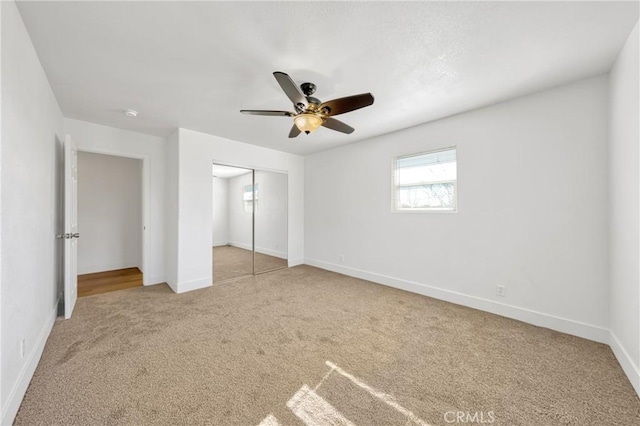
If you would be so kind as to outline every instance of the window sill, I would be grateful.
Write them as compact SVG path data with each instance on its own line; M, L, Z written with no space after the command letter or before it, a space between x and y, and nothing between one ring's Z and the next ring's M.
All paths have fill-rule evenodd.
M391 213L398 213L400 214L405 213L414 214L427 213L446 214L457 213L459 209L392 209Z

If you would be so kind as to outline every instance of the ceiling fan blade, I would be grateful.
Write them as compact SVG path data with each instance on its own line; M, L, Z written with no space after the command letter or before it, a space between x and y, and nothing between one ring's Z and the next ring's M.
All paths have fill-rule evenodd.
M338 115L372 105L374 102L374 97L369 93L362 94L331 100L323 103L319 107L320 110L326 109L327 111L324 115L331 116Z
M285 116L289 117L294 115L293 113L285 111L265 110L242 110L239 112L246 114L254 115L273 116Z
M333 130L348 134L351 134L355 129L348 125L340 121L330 117L326 117L323 122L322 126Z
M291 129L289 134L289 138L294 138L298 136L301 132L295 124L294 124Z
M308 102L303 94L298 87L293 81L288 74L281 72L277 71L273 73L273 74L282 89L295 106L303 110L308 107Z

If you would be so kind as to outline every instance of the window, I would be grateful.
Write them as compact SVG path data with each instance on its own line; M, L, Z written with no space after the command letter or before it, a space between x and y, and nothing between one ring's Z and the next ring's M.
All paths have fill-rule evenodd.
M457 172L456 147L441 150L393 158L393 211L457 211Z
M245 213L252 213L254 204L257 212L258 200L258 184L255 184L255 193L254 190L254 185L247 185L243 187L243 193L242 197L243 203L243 209Z

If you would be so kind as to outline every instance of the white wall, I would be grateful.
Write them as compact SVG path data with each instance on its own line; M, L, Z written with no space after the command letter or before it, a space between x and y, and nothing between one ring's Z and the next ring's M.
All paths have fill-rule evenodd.
M58 299L54 260L57 241L54 219L55 205L55 154L56 140L64 141L62 115L15 4L4 0L1 4L2 74L2 121L1 195L2 213L0 227L2 235L1 260L1 375L0 397L1 411L0 424L8 424L12 422L38 362L56 316ZM21 350L20 340L24 340L24 357Z
M305 157L305 263L466 305L599 341L608 340L608 221L607 130L608 81L606 76L600 76L343 147ZM393 157L457 145L458 153L458 213L391 213L391 162ZM495 295L497 284L506 286L506 298Z
M100 154L89 153L80 151L78 155L78 226L81 237L78 241L78 273L82 274L136 267L142 268L142 190L141 186L142 176L141 160Z
M212 240L213 246L220 246L227 245L229 242L229 181L225 178L213 177L212 186L213 231Z
M252 173L250 172L245 174L228 178L228 195L229 241L231 245L249 250L252 250L253 230L253 223L252 212L244 212L244 202L242 198L245 186L252 184L253 178Z
M610 318L611 346L619 361L636 390L640 394L640 274L639 266L640 256L640 210L639 206L640 186L639 165L640 161L639 58L639 33L637 23L610 74L610 157L609 162L610 174L611 234L610 245L611 267L610 302Z
M178 200L179 208L177 219L167 222L168 233L177 233L178 245L178 253L174 256L169 255L166 263L177 262L177 280L173 287L175 291L182 292L211 285L212 275L211 237L212 233L212 190L211 167L212 162L258 169L288 172L289 177L288 234L289 262L290 267L303 262L304 230L304 158L294 155L184 129L179 129L178 155L171 160L178 162Z
M166 220L164 224L164 239L165 243L164 252L164 256L166 276L166 283L177 293L179 252L178 246L179 200L179 151L178 147L179 137L179 130L175 130L167 139L165 146L165 161L164 165L165 173L165 202Z
M165 207L165 192L169 192L165 186L165 148L166 140L163 138L72 119L64 119L65 132L69 134L77 143L80 151L143 159L143 224L146 242L143 250L147 258L143 259L144 284L147 285L165 282L165 242L164 237Z

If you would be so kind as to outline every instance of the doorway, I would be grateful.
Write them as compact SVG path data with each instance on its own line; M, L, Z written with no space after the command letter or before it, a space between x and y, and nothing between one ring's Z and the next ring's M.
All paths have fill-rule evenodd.
M139 286L143 285L143 233L142 160L98 153L79 151L77 160L78 176L78 228L82 237L78 241L78 297L86 296Z
M214 163L212 171L213 229L212 239L213 273L213 282L217 283L246 276L268 272L288 267L288 232L287 205L288 181L286 173L253 169Z

